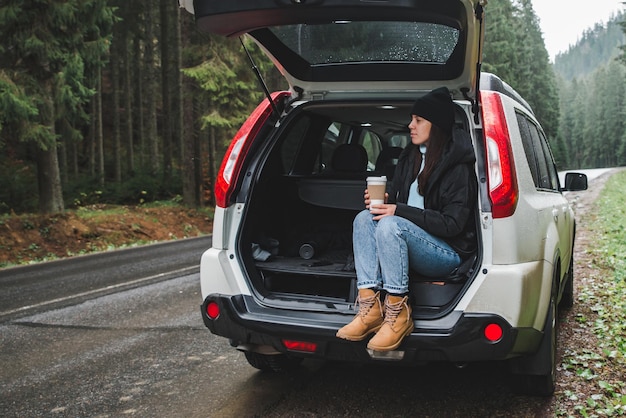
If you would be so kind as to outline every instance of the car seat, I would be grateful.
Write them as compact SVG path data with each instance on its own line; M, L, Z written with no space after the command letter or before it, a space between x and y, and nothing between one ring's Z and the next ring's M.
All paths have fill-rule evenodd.
M368 157L366 150L362 145L356 144L340 144L334 151L331 160L331 168L330 173L342 177L362 177L362 174L367 172Z
M393 178L398 160L403 148L399 147L387 147L382 150L377 159L375 167L376 171L386 176L388 180L394 179Z

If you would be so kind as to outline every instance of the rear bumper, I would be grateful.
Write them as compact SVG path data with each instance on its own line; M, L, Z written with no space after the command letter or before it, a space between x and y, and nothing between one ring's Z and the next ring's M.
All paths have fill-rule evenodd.
M367 340L360 342L352 342L340 339L335 336L337 330L351 320L351 315L336 313L325 313L297 310L278 309L261 306L250 296L226 296L214 294L206 297L201 310L204 323L212 333L229 339L232 345L240 349L269 353L288 353L293 355L331 360L368 362L377 360L366 350ZM416 321L413 333L405 339L398 350L404 352L399 361L407 363L421 363L437 361L464 362L502 360L515 356L514 347L520 334L537 341L541 335L530 335L539 332L532 330L518 330L497 315L479 314L466 314L454 312L444 318L433 321ZM282 340L291 340L315 343L317 348L312 352L289 351ZM488 341L484 336L485 326L494 323L500 325L503 331L502 337L496 342ZM216 303L220 314L213 320L207 314L208 303Z

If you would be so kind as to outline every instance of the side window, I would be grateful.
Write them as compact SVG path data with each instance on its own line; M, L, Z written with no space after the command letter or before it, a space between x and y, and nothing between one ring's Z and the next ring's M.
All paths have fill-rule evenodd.
M332 156L336 147L342 143L342 124L338 122L331 122L323 136L320 152L318 163L316 165L320 173L331 167Z
M404 148L411 142L411 139L409 134L396 134L391 137L389 141L389 146L395 147Z
M379 137L374 133L370 131L356 128L352 125L339 122L331 122L325 132L315 166L314 174L318 174L330 170L335 149L340 145L348 143L357 143L365 148L368 156L368 163L367 170L372 172L375 168L375 162L382 148Z
M546 148L545 139L538 129L536 125L530 122L529 126L537 159L537 163L539 171L539 189L552 190L558 189L558 179L556 185L554 184L555 170L550 151ZM546 150L548 153L546 156Z
M367 171L374 171L376 167L376 162L382 148L381 142L378 136L374 133L370 131L364 130L361 135L362 137L360 142L367 152L368 158L368 164Z
M539 138L539 134L537 128L533 124L529 124L529 127L531 134L533 144L533 148L535 153L538 170L538 182L537 187L541 189L550 189L550 178L548 169L546 161L541 144Z
M544 132L539 131L540 142L543 149L543 153L545 157L549 175L550 179L550 189L555 190L560 190L560 183L556 167L556 163L554 161L553 155L548 142L543 133Z
M536 188L542 190L559 190L559 183L558 176L550 148L543 133L534 122L522 113L517 113L517 119L524 149L534 183Z
M517 113L517 120L526 157L535 187L539 189L539 176L538 172L537 159L530 130L530 123L526 117L523 114Z
M303 113L281 136L279 150L280 171L284 174L304 175L319 174L332 170L332 163L335 151L341 144L358 144L364 148L368 157L367 171L376 171L376 161L382 149L381 141L377 134L362 127L330 120Z
M280 147L280 159L282 164L283 174L289 173L293 170L297 155L300 149L303 138L305 138L311 126L311 119L308 117L302 117L295 123L294 123L289 131L285 136Z

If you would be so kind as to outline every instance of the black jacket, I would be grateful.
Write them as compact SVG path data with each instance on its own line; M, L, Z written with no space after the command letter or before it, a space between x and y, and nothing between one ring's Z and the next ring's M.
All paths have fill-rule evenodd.
M430 177L424 196L424 209L408 206L409 187L414 180L413 173L419 146L409 144L400 155L392 183L389 190L389 203L395 203L397 207L395 214L409 220L431 234L443 239L464 259L476 251L477 246L476 239L475 210L477 195L477 183L474 166L476 160L470 137L466 132L456 128L439 163Z

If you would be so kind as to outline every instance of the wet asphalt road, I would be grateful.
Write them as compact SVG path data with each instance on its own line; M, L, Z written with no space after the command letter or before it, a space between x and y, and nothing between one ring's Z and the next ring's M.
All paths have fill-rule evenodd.
M7 269L0 269L0 320L56 306L65 306L72 301L78 301L104 294L111 293L149 283L199 271L199 263L202 252L211 245L211 236L201 237L88 255Z
M0 273L0 417L231 417L331 417L344 416L401 417L425 416L502 417L550 416L551 400L518 396L511 391L505 367L495 364L479 364L460 369L445 364L401 369L390 364L376 367L309 361L291 374L263 374L249 366L242 354L231 348L225 340L211 335L202 324L199 311L201 301L198 272L194 272L203 243L196 250L189 266L175 263L171 268L165 268L167 254L181 254L175 248L154 246L154 258L148 248L138 251L135 258L123 252L114 252L106 262L96 258L96 274L85 263L79 268L57 262L49 264L42 272L23 276L24 287L20 288L18 277ZM110 280L98 279L96 284L79 284L94 276L111 276ZM135 272L145 269L144 279ZM155 264L161 273L151 270ZM38 295L25 295L27 290Z

